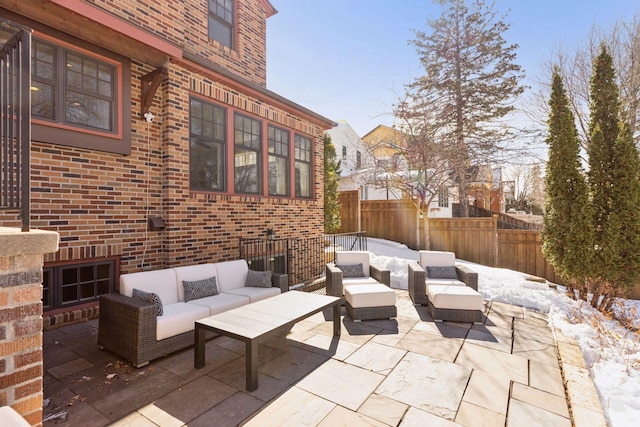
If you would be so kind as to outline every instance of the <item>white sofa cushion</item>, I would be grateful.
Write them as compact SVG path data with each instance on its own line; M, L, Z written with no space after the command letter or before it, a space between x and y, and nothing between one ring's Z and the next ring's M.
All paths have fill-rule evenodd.
M210 311L207 307L181 302L165 305L163 308L164 312L163 316L157 317L156 335L158 341L167 338L186 332L193 331L195 326L195 321L199 320L210 315Z
M462 286L430 285L427 291L429 301L434 307L444 309L479 310L483 310L483 299L482 295L470 287Z
M218 286L221 293L227 292L234 289L240 288L245 286L248 268L247 260L241 259L240 260L236 260L217 263L215 265L218 279Z
M375 279L371 277L357 277L355 278L343 278L343 286L352 285L360 285L377 284L381 283Z
M240 288L237 288L227 292L230 294L239 295L247 297L250 299L250 302L254 302L273 296L280 294L281 292L280 288L272 287L267 288L253 287L244 287Z
M177 303L179 301L178 292L178 288L176 285L176 276L175 269L163 269L161 270L147 271L134 273L124 274L120 276L120 293L127 296L131 297L134 288L151 293L155 293L160 297L163 307L169 304Z
M347 286L344 289L345 299L353 308L390 306L395 305L396 300L396 296L395 292L384 284L377 283L375 284L370 284Z
M221 293L221 294L190 301L186 304L191 304L207 308L208 312L206 316L202 317L207 317L224 311L239 307L249 303L250 301L249 297L245 296L228 293Z
M427 266L455 266L455 255L453 252L435 251L428 251L420 250L419 253L419 262L420 266L424 268Z
M436 279L427 278L425 281L427 288L430 286L435 285L462 286L466 286L465 283L459 280L455 279Z
M369 253L365 251L347 251L341 252L339 251L335 253L335 265L345 265L362 264L365 277L370 277L370 268Z
M186 266L174 268L176 276L178 292L178 297L180 302L184 302L184 290L182 281L194 281L206 279L217 276L217 272L215 264L200 264L198 265ZM219 281L216 278L216 283Z

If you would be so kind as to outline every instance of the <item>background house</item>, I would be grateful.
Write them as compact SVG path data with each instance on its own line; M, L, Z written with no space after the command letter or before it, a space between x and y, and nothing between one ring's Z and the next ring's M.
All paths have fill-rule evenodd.
M194 2L175 0L147 3L129 0L64 1L60 0L22 1L0 0L0 15L3 20L2 43L10 36L12 22L32 29L32 63L31 227L59 232L61 250L45 258L43 303L48 323L76 318L91 313L99 295L115 291L121 273L238 258L240 237L263 237L267 228L273 228L279 237L320 236L323 229L323 134L334 122L266 89L266 20L277 12L267 0L217 0ZM21 224L15 213L0 210L0 225L14 227Z

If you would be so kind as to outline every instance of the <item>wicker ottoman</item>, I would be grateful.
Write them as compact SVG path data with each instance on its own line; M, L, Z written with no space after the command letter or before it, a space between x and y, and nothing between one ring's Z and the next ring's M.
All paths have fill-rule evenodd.
M387 286L380 283L374 284L360 284L348 285L344 287L345 304L347 313L354 321L378 319L385 319L397 317L396 296L395 292Z
M439 321L472 322L482 322L482 317L484 306L482 295L470 287L464 286L430 285L427 289L429 310L434 320Z

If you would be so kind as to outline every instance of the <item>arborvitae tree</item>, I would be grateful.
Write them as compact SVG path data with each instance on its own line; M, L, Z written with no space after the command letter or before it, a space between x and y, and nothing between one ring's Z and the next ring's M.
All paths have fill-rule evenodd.
M324 229L325 233L332 233L338 230L341 226L340 209L340 205L338 201L338 182L340 163L337 157L334 145L332 143L330 135L325 134L324 141Z
M640 231L640 186L638 182L640 167L638 153L627 126L619 122L619 93L612 60L603 44L600 54L595 61L591 84L590 106L591 110L591 120L589 126L589 181L594 211L593 222L595 230L595 254L593 263L594 273L592 280L593 297L590 305L602 310L608 310L615 294L621 294L636 282L640 276L640 239L638 235Z
M493 157L504 150L503 143L510 140L506 126L496 126L492 124L514 110L513 101L524 89L519 83L524 74L515 61L517 45L507 45L502 36L510 27L493 8L493 3L487 5L484 0L435 0L440 4L447 7L439 18L428 23L433 28L430 34L420 31L415 31L416 39L409 42L415 46L426 74L418 78L408 88L412 101L409 106L417 111L436 112L434 122L430 125L438 131L436 142L453 146L455 155L450 160L458 185L461 216L468 216L468 204L469 184L467 175L471 166L490 163Z
M551 94L549 102L550 112L548 123L548 136L546 141L549 146L545 180L546 190L544 225L541 235L543 243L542 249L545 256L553 266L557 274L564 279L571 292L570 296L586 298L587 284L591 274L590 268L593 254L593 240L592 215L589 202L588 187L580 159L580 146L574 117L557 67L553 73Z

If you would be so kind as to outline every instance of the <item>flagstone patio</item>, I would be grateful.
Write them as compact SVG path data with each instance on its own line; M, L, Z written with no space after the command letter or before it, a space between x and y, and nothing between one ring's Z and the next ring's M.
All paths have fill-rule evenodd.
M329 313L316 315L297 324L286 337L279 337L260 347L259 389L250 393L245 390L244 343L225 337L214 338L207 343L205 368L196 370L193 366L193 349L187 349L157 360L138 370L109 352L98 349L96 342L98 324L95 320L44 332L44 425L121 426L275 426L286 425L333 426L337 425L400 426L535 426L572 426L572 418L583 420L580 425L607 425L598 403L583 394L585 377L574 373L572 380L579 392L566 391L559 359L557 340L544 315L497 302L487 302L485 324L438 323L432 320L425 307L414 307L405 291L397 290L398 319L355 322L344 316L341 338L334 338ZM563 338L562 345L571 361L570 373L584 369L569 339ZM571 403L572 393L585 404L581 406Z

